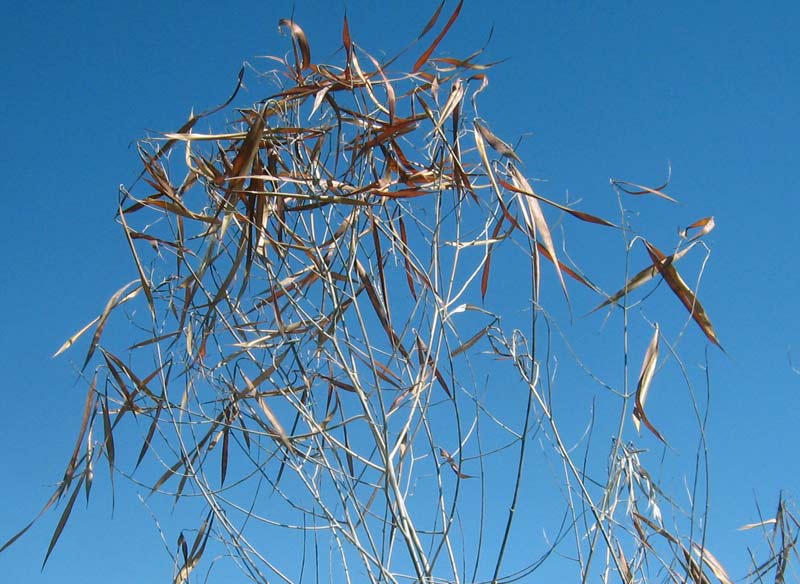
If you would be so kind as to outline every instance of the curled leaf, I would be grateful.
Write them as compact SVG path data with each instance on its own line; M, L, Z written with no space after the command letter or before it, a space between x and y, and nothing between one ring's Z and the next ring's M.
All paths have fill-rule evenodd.
M659 187L653 188L617 179L611 179L611 184L628 194L636 196L651 194L677 204L675 199L662 192L669 185L669 180Z
M490 146L502 156L508 157L518 162L521 162L519 158L510 145L499 138L484 126L476 121L473 122L475 127L484 139L488 142Z
M681 237L690 241L693 241L704 236L714 229L715 225L715 221L713 216L703 218L695 222L688 226L680 232ZM700 230L691 237L689 237L689 231L693 229L698 229Z
M302 28L293 21L289 19L281 19L279 22L279 27L287 27L292 37L300 51L301 57L297 64L298 73L310 67L311 63L310 47L306 36Z
M661 441L665 442L664 438L652 424L647 417L644 410L645 403L648 395L657 364L659 349L659 326L656 324L653 336L649 344L644 357L637 387L636 396L636 401L633 414L633 423L637 430L640 431L640 422L643 422L648 429Z

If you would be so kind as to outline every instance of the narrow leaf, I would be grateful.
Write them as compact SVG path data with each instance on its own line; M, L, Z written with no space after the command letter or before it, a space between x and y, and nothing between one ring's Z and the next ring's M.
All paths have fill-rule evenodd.
M515 192L534 197L540 201L545 203L569 214L583 221L610 227L617 227L616 225L606 220L594 215L573 209L564 205L559 204L536 193L532 189L526 190L514 185L510 184L506 181L499 179L500 184L505 188Z
M642 195L651 194L672 202L677 203L675 199L665 194L662 190L669 184L669 180L663 185L656 188L652 188L616 179L611 179L611 184L628 194L636 196Z
M154 301L149 281L137 253L135 245L131 236L131 230L128 226L125 219L125 215L120 204L118 210L118 214L133 258L138 272L142 290L144 291L153 320L156 318L156 314Z
M399 232L402 245L401 253L403 258L407 284L410 292L415 301L417 299L417 295L414 284L412 274L412 266L408 244L407 234L405 224L402 216L398 217Z
M83 483L85 476L82 476L78 483L76 485L68 501L51 538L42 566L44 568L59 538L60 537L72 511L75 501Z
M433 27L437 21L445 4L445 0L441 1L435 12L430 19L419 35L418 40L427 34Z
M723 566L711 552L707 548L703 548L696 543L693 543L692 546L694 551L708 566L717 578L722 584L733 584L732 580Z
M152 438L156 430L163 405L163 400L159 400L155 413L151 422L146 436L135 465L134 470L138 467L144 458L150 446Z
M508 157L520 163L521 161L512 148L505 142L499 138L484 126L475 121L473 123L475 127L490 146L502 156Z
M298 73L310 67L311 63L310 47L306 36L302 28L293 21L289 19L281 19L279 22L279 27L287 27L300 50L301 56L301 61L297 62Z
M559 260L556 260L550 256L549 252L538 240L536 243L538 249L546 259L552 262L557 262L561 270L566 274L578 282L591 289L596 291L596 287L579 274L573 270L568 266Z
M509 163L512 181L517 188L523 214L529 228L537 241L541 238L541 242L553 260L563 293L569 302L569 299L560 264L557 260L557 255L549 228L537 199L530 184L514 165ZM524 209L527 202L528 212ZM523 195L531 195L526 197Z
M107 394L101 402L104 433L104 441L106 457L108 463L112 497L112 510L115 504L114 491L115 448L112 426L110 419L108 404L108 398Z
M653 263L669 286L682 302L692 317L711 342L722 349L711 322L705 310L693 292L683 280L671 261L668 261L666 256L654 246L648 242L644 241Z
M457 18L463 5L463 0L460 0L450 18L443 29L428 48L415 63L412 72L417 73L428 60L430 56L447 33ZM434 17L437 18L441 6ZM434 18L431 22L435 22Z
M485 335L491 330L494 325L494 321L479 331L469 339L450 353L452 358L463 353L467 351L472 347Z
M487 247L481 278L481 285L480 287L482 300L484 300L487 292L490 273L490 268L494 243L490 243ZM496 240L498 237L504 221L504 216L501 216L498 220L493 230L491 237L492 240Z
M637 430L640 431L640 420L660 441L665 442L662 436L651 423L647 417L644 410L645 403L649 392L651 383L656 369L659 350L659 326L656 324L653 336L646 351L643 361L636 392L636 402L633 414L633 423Z
M472 476L461 472L460 467L453 457L444 449L440 447L440 455L449 465L456 475L460 478L464 479L473 478Z
M680 236L685 239L688 238L689 241L693 241L704 236L714 229L715 225L714 216L701 219L693 223L681 231ZM688 234L691 229L699 229L699 231L690 238Z
M227 425L223 430L221 460L220 485L223 486L226 478L228 465L229 434L229 428Z
M141 287L135 289L122 300L119 299L127 290L131 286L137 282L135 280L130 282L118 290L109 300L103 312L93 323L97 321L97 327L94 334L82 368L85 368L91 359L100 339L108 318L112 311L119 305L132 298L141 291ZM87 330L87 326L70 338L56 353L54 357L58 355L72 344L81 335Z
M659 273L656 265L651 265L636 274L627 282L623 288L613 294L605 301L593 309L592 312L599 310L613 303L617 303L620 299L649 281ZM692 245L664 259L672 264L680 259L690 250Z
M68 349L90 328L96 323L100 320L101 316L98 316L82 328L68 339L62 345L52 356L53 359Z
M744 531L768 525L773 525L777 523L777 521L774 517L766 520L754 523L750 523L742 526L737 529L740 531Z

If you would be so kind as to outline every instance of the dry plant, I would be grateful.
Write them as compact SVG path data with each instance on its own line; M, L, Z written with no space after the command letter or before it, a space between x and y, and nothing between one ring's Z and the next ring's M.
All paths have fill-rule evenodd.
M732 581L705 543L704 405L694 397L698 452L686 493L672 499L643 461L642 444L666 440L645 412L649 388L663 362L690 378L675 348L692 319L712 344L719 344L707 312L677 269L678 261L693 251L706 258L702 237L714 227L711 217L691 224L670 254L636 232L623 211L616 223L544 197L534 190L514 149L492 132L477 107L488 80L478 52L465 59L435 57L435 50L457 18L461 3L443 25L440 6L419 37L437 34L424 50L380 62L354 43L344 19L342 66L315 64L304 31L293 20L280 21L291 38L291 52L255 80L278 85L271 96L248 106L236 107L245 69L231 98L212 111L192 116L178 131L143 140L138 146L143 170L135 188L122 189L118 215L138 276L115 293L100 315L66 342L59 353L93 330L82 369L93 368L76 446L61 482L42 512L61 501L64 506L47 554L51 553L81 492L88 494L97 465L144 486L152 498L167 497L199 518L197 525L166 536L175 561L174 582L202 581L214 564L232 562L253 582L526 582L537 569L562 581L686 582ZM581 224L625 241L620 267L635 248L650 258L616 293L606 294L570 259L558 235ZM583 290L617 319L607 334L620 349L618 363L602 375L591 372L552 313L569 305L569 289ZM672 343L655 323L648 343L632 333L632 292L663 282L686 308ZM797 534L797 521L781 506L769 560L754 560L752 580L761 582L772 569L783 579ZM597 390L589 404L586 391L567 396L556 388L559 355ZM615 179L612 185L621 209L629 196L650 196L655 204L671 204L664 186L650 188ZM601 411L610 424L575 427L575 412ZM103 335L110 317L124 315L128 332ZM645 354L639 375L627 370L630 355ZM143 337L123 351L112 348L134 334ZM408 73L395 72L408 59Z

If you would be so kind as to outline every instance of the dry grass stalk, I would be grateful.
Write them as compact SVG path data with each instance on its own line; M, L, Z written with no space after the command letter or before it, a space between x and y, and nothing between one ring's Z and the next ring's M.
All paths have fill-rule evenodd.
M224 551L253 581L303 581L305 572L327 570L334 581L409 582L509 582L525 578L554 552L569 554L583 581L618 573L626 583L644 581L658 575L705 582L703 564L721 579L724 569L714 557L664 528L662 508L674 508L639 461L640 450L623 440L624 421L632 413L660 437L644 415L644 401L655 375L659 330L656 326L637 392L618 392L613 399L622 412L606 478L592 477L564 438L542 370L547 366L549 317L542 310L542 256L553 265L558 286L567 292L565 274L588 289L598 290L578 269L562 260L545 214L554 210L593 228L618 229L615 223L540 196L524 176L518 154L478 116L476 96L486 87L485 67L475 59L431 58L462 8L460 2L407 74L394 73L395 59L380 63L353 42L346 19L342 33L345 62L339 66L315 64L308 38L296 22L282 20L293 41L290 57L278 60L282 86L254 105L233 109L243 77L230 99L216 109L190 118L179 130L139 144L143 170L137 190L123 190L118 214L139 277L113 295L102 314L66 342L59 354L93 328L84 366L103 356L97 369L105 382L91 385L79 440L60 487L45 508L69 497L47 555L52 551L81 488L91 486L93 462L104 455L115 474L126 422L139 421L138 475L151 473L150 490L205 509L191 548L180 532L174 581L190 581L208 545ZM563 466L566 526L539 555L522 559L508 550L531 537L516 519L532 477L526 470L534 438ZM625 305L628 295L651 279L664 277L712 342L718 343L709 319L673 266L714 224L704 219L689 226L702 231L668 257L647 242L652 262L600 306ZM521 255L531 295L526 326L507 327L506 292L492 285L492 259L509 246ZM149 335L120 354L102 342L109 316L131 305L142 291L148 310L134 322ZM523 383L503 399L513 400L514 416L479 391L474 371L488 362L498 363ZM274 555L257 543L278 534L300 544L296 556ZM671 200L663 191L616 180L619 190ZM220 133L196 132L200 119L211 125L223 115L229 121ZM86 431L98 423L103 438L87 448ZM508 472L500 478L490 474L498 456ZM442 5L419 38L438 27ZM790 553L784 542L774 562Z

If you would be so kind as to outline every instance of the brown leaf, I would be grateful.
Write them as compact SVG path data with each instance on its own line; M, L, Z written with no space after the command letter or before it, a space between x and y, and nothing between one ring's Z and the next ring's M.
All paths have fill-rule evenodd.
M553 260L564 295L569 300L566 286L561 269L560 264L557 260L557 256L550 231L539 204L537 198L533 193L533 189L525 178L514 165L509 163L512 181L517 190L521 209L526 222L531 233L538 242L541 237L541 242Z
M345 13L343 22L343 26L342 35L343 45L347 53L348 57L347 61L349 66L349 56L352 49L352 43L347 16Z
M596 291L596 287L576 272L559 260L555 260L550 256L549 252L538 240L536 243L538 249L545 258L552 262L558 262L558 265L563 272L575 280L587 287Z
M229 205L234 205L239 191L240 191L244 182L244 176L249 175L253 167L257 153L258 153L263 135L265 123L265 110L263 109L257 115L235 157L231 168L227 175L227 177L230 181L226 190L226 199Z
M90 417L95 408L97 402L96 393L96 389L97 373L93 378L86 396L81 424L76 443L64 474L60 488L62 492L67 489L74 478L82 445L83 445L89 423Z
M103 420L104 436L104 444L106 456L109 467L109 473L112 495L112 510L114 505L114 478L115 456L115 448L112 425L110 419L108 403L108 398L107 394L101 402Z
M722 349L711 322L705 310L693 292L683 280L671 261L660 251L648 242L644 241L646 247L654 265L672 290L685 306L692 317L711 342Z
M163 400L158 402L158 404L155 413L151 422L136 463L134 470L140 465L150 446L152 438L158 425L159 419L163 406Z
M693 241L704 236L714 229L715 225L714 216L701 219L693 223L680 232L680 236L685 239L688 238L688 232L692 229L700 229L697 233L687 240L689 241Z
M697 543L693 543L692 546L693 551L706 563L719 581L723 584L733 584L732 580L723 566L711 552L706 548L701 547Z
M123 227L127 242L128 242L130 251L135 263L141 284L141 288L144 292L150 309L151 317L155 320L156 316L155 305L149 281L137 253L131 234L131 230L128 226L125 219L125 215L120 204L118 211L118 216ZM83 364L85 368L86 363Z
M619 563L622 579L625 584L633 584L634 580L633 575L630 570L630 567L628 563L623 550L621 544L617 543Z
M213 510L211 510L198 531L191 550L185 558L184 564L179 571L174 580L173 584L183 584L188 581L189 575L199 562L204 552L210 533L210 529L214 519Z
M665 187L669 184L669 180L663 185L656 188L652 188L616 179L611 179L611 184L628 194L636 196L650 194L660 197L672 202L676 203L676 200L662 192Z
M559 204L536 193L532 189L527 191L509 183L499 178L500 184L505 188L514 192L523 194L527 196L531 196L549 205L559 209L583 221L610 227L617 227L617 225L599 217Z
M388 314L389 308L387 282L384 269L384 257L380 241L380 234L374 214L371 209L369 211L370 229L376 256L375 260L377 265L380 284L381 297ZM390 314L388 319L391 320Z
M179 217L185 217L185 218L212 224L218 223L218 219L214 217L195 213L190 210L181 203L173 201L159 200L153 196L136 203L125 209L123 209L123 213L131 213L137 209L147 207L163 209Z
M460 467L453 457L444 449L440 447L440 456L445 459L456 475L460 478L464 479L473 478L472 476L461 472Z
M279 27L287 27L301 53L301 60L296 60L296 65L298 74L311 66L311 62L310 47L306 36L302 28L293 21L289 19L281 19L279 22Z
M76 485L68 501L55 529L50 541L42 566L44 568L68 520L73 508L76 499L85 478L84 474Z
M496 178L486 152L483 135L476 123L475 125L474 136L477 148L485 171L492 185L494 192L498 199L502 203L502 195ZM503 208L505 213L505 205Z
M243 66L238 73L237 84L234 90L225 102L209 110L193 116L178 129L177 133L181 134L189 132L198 121L219 111L227 107L235 98L243 85L243 81L245 70ZM138 178L141 178L148 170L148 166L163 157L178 140L172 139L166 142L153 156L147 158L144 168Z
M221 432L223 432L222 441L221 463L220 480L220 486L224 485L227 473L228 463L229 441L229 434L230 428L226 425Z
M643 361L636 392L636 402L633 414L633 423L637 430L640 431L640 420L660 441L665 442L664 437L656 430L645 414L644 407L657 364L659 349L659 326L656 324L654 333L645 354Z
M97 322L97 326L92 341L83 365L84 368L91 358L96 348L108 318L112 310L121 304L133 298L141 291L141 286L135 289L122 298L122 296L127 290L131 286L137 282L134 280L125 285L116 292L109 300L102 314L96 318L72 336L54 353L53 357L56 357L73 345L77 340L81 336L93 325Z
M435 377L447 395L447 396L452 398L452 393L443 375L439 369L430 353L430 351L420 336L416 335L415 340L416 342L418 355L420 359L420 364L427 362L428 365L433 368Z
M681 549L683 553L686 564L687 571L695 584L711 584L710 581L704 572L702 568L692 556L688 549L681 545Z
M495 323L493 322L479 331L465 342L461 345L451 352L451 357L457 356L467 351L472 347L484 336L491 330Z
M419 58L414 65L412 72L417 73L428 60L430 56L447 33L457 18L463 5L463 0L460 0L450 18L443 29L428 48ZM429 26L423 31L423 35L434 24L441 8L440 6L433 19L429 22Z
M494 243L491 243L487 246L486 257L482 271L481 282L481 297L484 301L487 292L490 273L490 269L492 254ZM492 232L491 239L494 240L498 237L504 221L504 216L501 216L498 220Z
M407 234L404 221L401 215L398 219L400 239L402 244L401 249L401 255L403 256L407 285L414 300L417 300L417 294L414 286L412 274L412 262L410 256L410 250L408 246Z
M398 409L403 401L410 395L413 388L409 388L399 393L393 401L388 410L387 415L391 414Z
M293 452L294 448L283 427L277 417L264 399L256 393L255 387L243 372L241 374L247 385L249 393L253 394L257 402L279 440L285 447L288 451Z
M659 273L656 265L650 265L629 279L623 288L613 294L605 301L593 309L592 312L599 310L613 303L617 303L622 298L652 279L655 275ZM665 261L673 263L680 259L690 250L692 246L679 251L672 255L667 257Z
M473 123L475 127L484 139L488 142L490 146L502 156L508 157L518 162L522 162L508 143L506 143L481 124L475 121Z
M437 21L445 4L445 0L442 0L435 12L419 35L418 40L427 34L433 27Z

